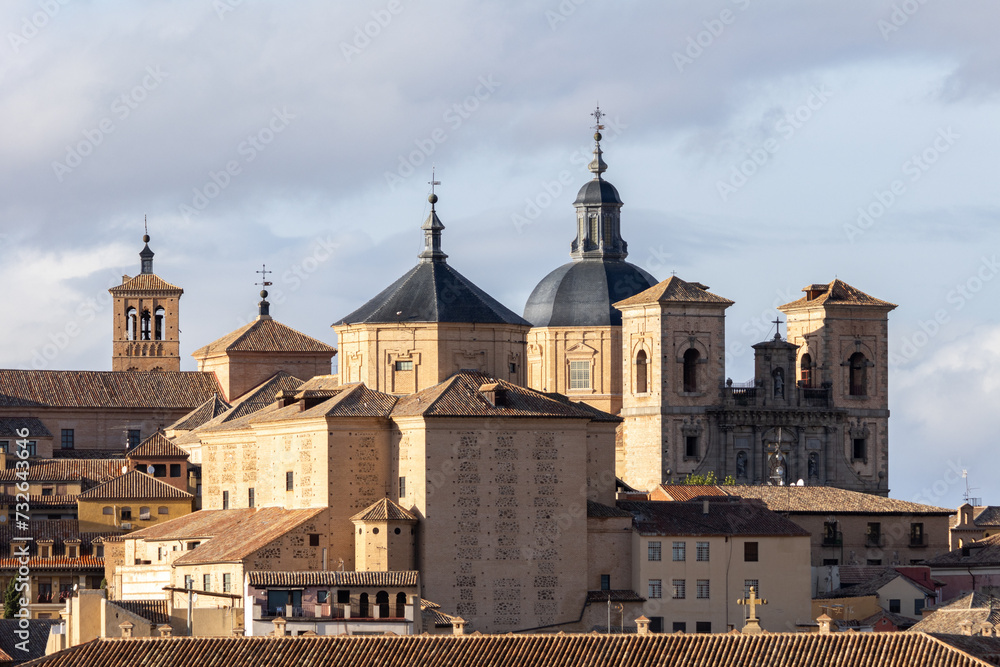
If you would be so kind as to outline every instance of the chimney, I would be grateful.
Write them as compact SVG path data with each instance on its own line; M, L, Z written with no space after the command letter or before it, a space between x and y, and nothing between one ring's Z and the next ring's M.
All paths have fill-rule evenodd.
M132 638L134 625L130 621L125 621L118 626L121 630L123 638Z
M286 627L287 621L282 617L278 617L273 620L274 629L273 634L274 637L282 637L286 636Z
M972 636L972 622L968 620L964 620L959 623L960 631L961 635L968 636Z
M455 617L452 621L454 635L465 635L465 626L466 622L463 618L459 617Z
M645 636L649 634L650 619L642 615L635 620L637 627L637 634L640 636Z
M167 638L172 636L172 628L169 623L167 624L163 624L158 627L158 631L161 638Z
M709 513L709 504L710 500L704 499L703 502L703 515L707 516Z
M828 615L824 613L816 619L819 626L819 634L829 634L832 632L831 628L831 624L833 619Z

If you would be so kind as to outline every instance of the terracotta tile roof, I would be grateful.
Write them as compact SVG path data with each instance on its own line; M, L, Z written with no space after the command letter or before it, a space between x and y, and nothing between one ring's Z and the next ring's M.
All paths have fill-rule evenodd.
M76 558L58 556L46 558L34 557L29 557L28 568L36 573L40 571L68 571L91 570L104 570L104 558L91 555L84 555ZM0 571L6 571L15 570L24 565L20 558L5 557L0 559Z
M19 438L18 432L27 429L31 438L40 438L53 437L51 433L40 419L32 417L0 417L0 438L9 438L14 439Z
M453 626L453 621L459 617L443 613L439 604L423 599L421 599L421 610L422 622L425 627L431 626L441 628Z
M691 535L802 536L809 537L808 532L788 519L755 503L745 502L723 502L710 503L709 514L704 514L703 502L618 501L618 507L633 514L636 530L642 535Z
M202 403L214 394L221 392L214 374L197 372L79 371L44 371L0 369L0 407L72 407L95 408L146 408L189 409Z
M839 279L835 279L827 285L825 291L810 301L807 296L778 307L779 310L792 309L804 307L847 305L845 306L871 306L890 310L895 309L897 305L871 296ZM819 291L820 285L811 285L803 288L803 292Z
M651 493L650 500L688 501L702 498L707 496L724 497L729 495L717 486L713 485L703 485L661 484Z
M321 375L315 376L306 381L300 388L303 390L318 390L337 389L343 387L340 383L338 374L331 374L329 375Z
M841 586L844 587L864 583L884 573L886 569L884 566L852 565L840 565L839 568Z
M146 620L155 625L169 624L170 620L167 609L167 600L131 600L127 601L117 600L108 602L128 612Z
M861 620L861 624L871 627L883 619L887 619L897 628L902 630L912 627L916 622L914 619L895 613L881 609L874 614Z
M297 419L330 416L359 417L388 417L399 398L395 396L372 390L363 384L348 384L337 388L313 389L300 388L292 394L295 402L276 411L258 414L251 421L256 422L286 419ZM300 401L305 401L305 405L310 407L303 411Z
M52 627L60 622L58 619L33 619L27 620L27 628L19 628L19 619L2 619L0 623L0 651L9 655L15 660L15 664L42 657L45 655L46 646ZM17 647L24 639L15 633L19 629L27 632L27 644L23 645L28 651L21 650Z
M970 593L952 601L948 604L939 608L912 627L912 631L948 634L962 634L962 623L972 623L973 632L978 632L978 628L983 624L987 623L996 627L1000 620L1000 599L980 593Z
M588 500L587 503L587 516L593 518L631 518L632 514L624 510Z
M396 503L386 498L382 498L349 519L353 521L398 521L415 522L419 519L414 515Z
M595 412L606 416L609 421L618 421L617 417L574 403L554 399L545 394L500 380L478 371L462 370L441 383L414 394L401 397L392 411L393 416L462 417L466 416L497 417L551 417L556 418L595 419ZM497 383L505 392L505 402L501 405L492 404L480 389L483 385Z
M242 327L195 351L192 356L199 359L231 352L314 353L332 356L337 352L334 347L299 332L269 317L258 317L257 319Z
M158 431L147 438L134 448L127 452L126 456L131 459L175 459L179 458L184 459L188 458L189 454L182 449L178 447L165 436L162 431Z
M76 496L64 495L29 495L28 506L34 511L40 509L71 509L76 510L77 507ZM10 506L20 502L15 494L5 494L0 494L0 506Z
M123 457L128 449L123 446L112 449L74 449L70 450L54 449L52 457L55 459L80 460L91 459L118 459Z
M99 484L121 474L121 469L127 465L127 460L123 459L39 459L31 461L27 474L27 482L67 482L84 481L90 484ZM22 481L17 477L13 459L8 458L6 469L0 470L0 482L13 482Z
M883 568L877 575L864 582L848 586L844 586L829 592L817 595L815 599L823 599L853 597L859 597L875 595L885 586L894 581L901 578L919 591L925 595L933 595L934 591L922 585L892 568Z
M673 276L631 297L613 304L617 308L657 303L694 303L718 305L728 307L736 302L707 291L707 287L698 283L689 283L675 276Z
M67 540L79 539L82 546L88 546L102 536L115 534L121 532L112 528L103 532L80 532L78 519L40 520L30 520L29 534L34 538L34 542L30 545L32 554L37 552L35 546L38 541L51 540L56 545L61 545ZM23 535L23 531L16 531L14 525L10 521L0 523L0 544L9 544L15 536Z
M960 548L924 561L922 564L936 569L941 568L955 568L964 569L970 567L1000 566L1000 533L967 544Z
M48 667L166 665L173 667L202 667L206 665L231 665L243 667L412 667L453 667L465 665L517 665L521 667L656 667L671 665L690 667L716 667L723 664L750 667L912 667L916 665L938 665L950 667L988 667L990 663L974 655L989 655L1000 646L1000 638L938 637L915 632L853 633L709 634L557 634L281 637L197 637L97 639L28 663L32 667L44 665Z
M993 665L1000 665L1000 640L993 637L967 636L948 634L935 634L930 636L945 644L966 654L985 661Z
M140 291L159 292L177 292L177 296L184 293L182 289L165 281L155 274L140 274L134 277L124 276L122 284L109 289L110 293L116 296L123 293Z
M739 485L718 487L729 495L762 500L773 512L843 514L847 513L862 514L901 514L950 515L956 513L955 509L938 507L837 488L821 486L760 486Z
M973 522L978 527L1000 527L1000 506L984 506L975 516Z
M169 426L166 430L185 431L189 431L197 428L217 417L232 407L230 404L222 400L217 393L192 411Z
M84 501L99 500L153 500L194 499L193 495L159 480L143 472L136 470L132 470L79 495L79 499Z
M607 603L610 594L611 602L644 602L647 600L632 590L592 590L587 592L587 602L590 604Z
M208 430L227 430L246 425L250 417L265 408L274 407L277 395L282 392L295 391L302 385L302 381L284 371L279 371L275 375L231 402L233 407L205 424L201 429Z
M256 587L281 586L334 586L348 588L354 587L363 588L381 587L402 588L417 587L420 574L416 571L376 571L354 572L330 571L297 571L291 572L253 571L246 574L249 585Z

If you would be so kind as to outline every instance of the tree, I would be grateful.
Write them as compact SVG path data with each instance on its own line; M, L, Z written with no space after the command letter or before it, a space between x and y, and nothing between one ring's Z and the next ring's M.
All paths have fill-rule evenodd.
M17 581L17 577L12 577L7 588L5 593L3 619L14 619L19 611L20 607L21 592L16 589Z
M717 479L714 471L710 471L705 475L697 474L690 474L684 479L684 484L689 485L719 485L720 483ZM736 482L735 478L729 474L721 484L724 486L734 486Z

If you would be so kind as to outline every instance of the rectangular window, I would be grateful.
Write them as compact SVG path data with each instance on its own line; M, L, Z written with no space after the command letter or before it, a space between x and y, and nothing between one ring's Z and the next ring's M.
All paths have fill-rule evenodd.
M749 597L750 589L753 588L755 592L756 597L759 598L761 597L761 593L759 585L759 581L755 579L747 579L744 583L744 598Z
M351 600L350 595L350 590L337 590L337 604L350 604Z
M709 561L710 542L702 542L700 541L696 543L696 561Z
M839 563L839 559L823 559L823 563L822 561L823 566L829 566L838 565Z
M871 547L881 547L881 531L880 522L870 522L867 524L866 535L866 546Z
M229 593L232 592L232 577L231 573L223 573L223 592Z
M193 589L194 584L194 580L192 575L185 575L184 580L184 585L185 589L189 590Z
M27 456L31 457L35 457L37 454L37 441L32 440L30 441L15 441L17 444L18 452L25 451Z
M711 622L703 621L697 621L696 624L696 633L712 633Z
M509 362L509 372L514 375L517 371L517 364L513 362Z
M600 590L605 591L611 590L611 578L610 574L602 574L600 579L600 583L601 587Z
M672 622L672 629L674 633L686 633L686 622Z
M881 566L882 564L882 559L866 559L866 564L870 566Z
M672 581L673 595L673 599L686 599L686 580L682 579L675 579Z
M400 476L398 485L399 489L399 498L401 499L406 496L406 480L405 476Z
M158 509L158 514L161 515L169 515L169 508L166 506L159 506Z
M569 389L588 389L591 387L590 372L590 361L570 361L570 378Z
M926 544L924 537L923 523L910 523L910 547L918 547L925 546Z
M320 545L320 534L309 534L309 546L315 547Z
M685 458L698 458L698 436L687 436L685 439Z
M74 429L61 429L61 448L65 450L66 449L74 449Z
M661 561L661 553L662 543L659 541L650 541L648 544L648 561Z
M842 544L841 535L836 521L824 522L823 535L823 546L838 546Z
M170 464L170 477L175 478L181 476L181 464L177 463L173 463L175 464Z
M141 430L137 429L129 429L127 432L127 448L131 449L139 445L141 441Z
M207 592L211 591L211 574L203 574L203 590Z
M44 496L52 496L54 491L53 487L44 487L43 486L41 495Z
M294 475L293 471L286 471L286 491L292 491L294 488Z
M853 460L867 460L866 442L866 438L853 438Z
M918 598L914 600L914 616L921 617L925 604L925 598Z
M329 591L323 590L317 591L317 602L321 604L326 604L329 600Z
M889 599L889 612L894 613L900 613L901 609L901 600L897 599Z
M255 491L253 487L248 489L248 508L255 508Z
M673 542L672 549L672 561L686 561L686 542Z
M413 361L405 361L401 360L395 362L395 371L413 371Z
M758 562L759 556L759 542L744 542L744 562Z
M648 597L651 599L657 599L662 598L662 579L650 579L648 582Z
M10 441L8 440L0 440L0 453L9 453Z
M132 512L130 507L123 507L120 512L120 518L124 521L128 521L132 519Z
M698 579L696 585L696 597L699 599L709 599L710 595L710 580L704 579Z
M229 491L225 489L222 493L222 509L226 510L229 509Z

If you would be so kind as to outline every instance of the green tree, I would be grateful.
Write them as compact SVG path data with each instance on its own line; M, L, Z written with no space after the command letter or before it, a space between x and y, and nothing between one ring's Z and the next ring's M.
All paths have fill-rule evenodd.
M20 608L20 603L21 593L16 590L17 577L12 577L7 588L5 594L3 619L14 619Z
M707 473L703 475L699 474L690 474L684 479L684 484L689 485L718 485L720 484L713 470ZM735 478L729 474L720 485L729 486L734 486L736 482Z

